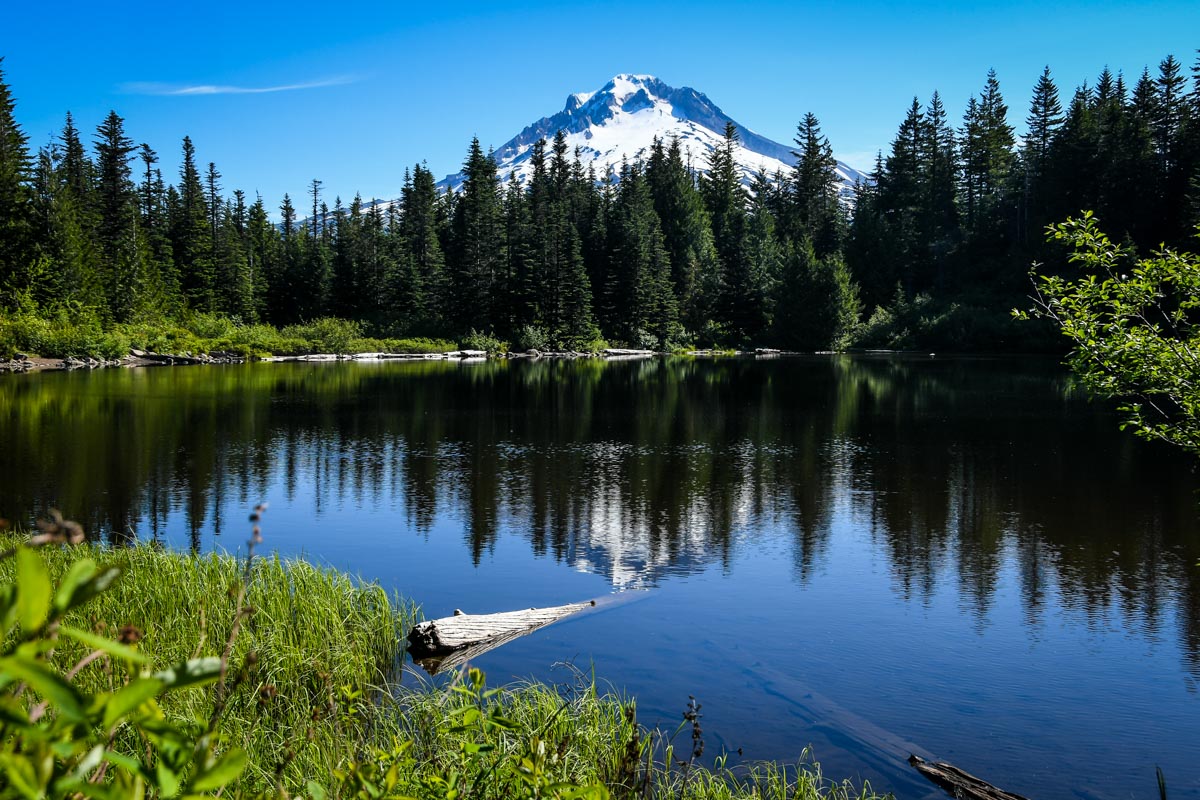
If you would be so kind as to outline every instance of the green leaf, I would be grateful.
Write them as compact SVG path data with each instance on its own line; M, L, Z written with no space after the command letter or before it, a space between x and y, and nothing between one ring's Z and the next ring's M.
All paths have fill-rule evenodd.
M46 565L39 554L29 548L23 547L18 550L16 557L17 575L17 619L26 635L40 628L46 620L50 608L52 587Z
M155 673L154 677L163 682L167 688L172 689L203 685L219 679L221 668L221 658L214 656L208 656L189 660L162 671Z
M326 800L327 794L323 786L311 780L307 782L306 790L311 800Z
M73 563L62 581L54 598L54 607L60 613L80 606L98 594L108 589L121 573L119 567L111 566L99 572L95 562L89 558L83 558Z
M232 749L224 754L213 766L197 775L192 782L190 789L197 792L217 790L227 785L237 778L245 768L248 762L248 757L245 751L240 749Z
M0 637L7 633L13 622L16 608L16 587L12 584L6 584L0 587Z
M16 789L22 796L33 799L40 798L42 794L33 765L28 758L9 754L0 754L0 765L3 769L11 788Z
M134 758L124 754L109 750L104 753L104 760L125 771L131 774L140 774L142 767L141 762Z
M504 730L516 730L518 727L517 723L497 713L493 713L488 720L495 726Z
M59 710L71 721L84 721L86 717L83 699L75 688L42 662L19 656L11 656L0 660L0 672L6 672L25 682L29 687Z
M81 642L95 650L99 650L120 659L141 664L149 664L151 660L147 655L129 646L103 636L90 632L64 626L59 629L61 634Z
M164 688L163 682L157 678L147 677L142 677L133 680L112 695L104 706L103 727L110 730L117 722L133 712L148 700L158 695Z
M84 781L88 777L88 773L99 765L103 760L103 756L105 748L102 744L95 744L77 764L73 771L72 778L77 781Z
M160 759L156 764L155 770L156 781L163 797L169 798L174 796L179 792L180 786L178 776Z
M71 608L70 599L76 589L93 576L96 570L96 563L91 558L83 558L72 563L67 573L63 578L54 597L54 606L58 611L63 612Z

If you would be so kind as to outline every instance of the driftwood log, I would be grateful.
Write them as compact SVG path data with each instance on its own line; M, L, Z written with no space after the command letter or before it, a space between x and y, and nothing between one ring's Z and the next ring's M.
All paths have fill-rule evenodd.
M1023 796L1002 790L949 764L942 762L931 762L911 754L908 762L924 776L956 798L964 800L1028 800Z
M546 608L533 608L519 611L488 614L466 614L456 610L454 616L419 623L408 634L408 650L415 662L432 675L458 666L493 649L597 604L593 601Z

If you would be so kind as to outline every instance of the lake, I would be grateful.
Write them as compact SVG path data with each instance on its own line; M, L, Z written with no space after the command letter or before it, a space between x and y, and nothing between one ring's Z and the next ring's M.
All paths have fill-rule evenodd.
M950 762L1009 790L1038 799L1156 797L1155 764L1163 768L1171 798L1200 798L1200 482L1189 457L1121 432L1111 407L1092 402L1054 360L833 356L774 359L268 364L0 376L0 516L26 521L54 506L109 542L156 539L175 548L244 548L249 507L265 499L267 546L373 579L421 603L426 617L501 611L620 595L615 601L491 652L476 662L494 682L526 677L569 683L568 663L637 698L640 720L674 729L691 694L701 702L708 757L728 750L736 760L796 759L809 744L829 777L851 777L908 798L940 795L902 761L910 750Z

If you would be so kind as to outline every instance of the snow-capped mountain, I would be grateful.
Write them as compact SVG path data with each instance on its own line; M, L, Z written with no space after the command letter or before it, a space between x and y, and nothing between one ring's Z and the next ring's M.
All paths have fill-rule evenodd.
M577 149L585 166L592 163L598 176L603 176L608 167L619 173L623 159L631 162L648 157L654 138L667 142L678 136L685 158L696 171L707 172L711 153L723 140L726 123L733 120L703 94L689 87L673 88L650 75L619 74L595 92L570 94L562 111L534 122L494 152L503 182L515 171L522 180L530 177L532 146L540 139L552 140L559 130L565 131L570 153ZM796 160L790 147L764 137L735 122L739 138L735 159L747 186L761 169L772 177L778 170L787 173ZM855 182L868 180L865 175L839 160L837 167L844 197L849 197ZM445 177L438 186L457 188L463 181L462 172Z

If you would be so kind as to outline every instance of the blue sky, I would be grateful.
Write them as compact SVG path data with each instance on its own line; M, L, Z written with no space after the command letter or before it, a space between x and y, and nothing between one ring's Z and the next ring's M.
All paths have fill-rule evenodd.
M301 198L311 178L322 179L327 196L395 196L407 165L424 160L438 177L457 170L472 136L498 147L530 122L560 110L569 92L596 90L617 72L651 73L672 85L694 86L745 126L787 143L805 111L816 112L839 158L868 167L876 150L887 147L911 99L939 89L955 121L994 66L1020 131L1034 81L1048 63L1064 94L1108 65L1133 77L1171 52L1190 69L1200 45L1200 2L1007 2L573 3L233 3L217 0L201 4L72 2L22 4L6 9L0 44L7 79L17 99L17 116L36 147L58 132L67 109L89 133L112 108L125 117L128 134L158 150L169 181L177 174L180 139L190 134L202 162L215 161L228 189L242 188L276 206L285 191Z

